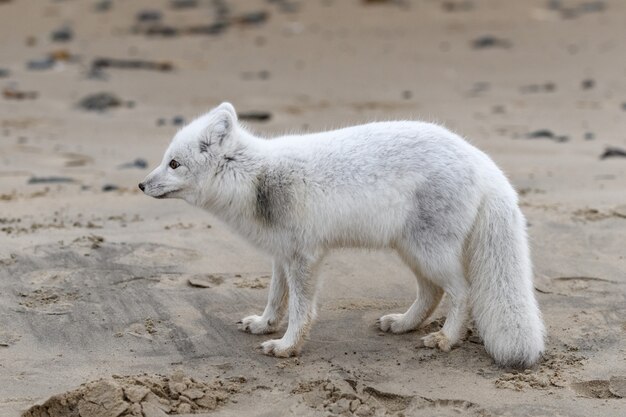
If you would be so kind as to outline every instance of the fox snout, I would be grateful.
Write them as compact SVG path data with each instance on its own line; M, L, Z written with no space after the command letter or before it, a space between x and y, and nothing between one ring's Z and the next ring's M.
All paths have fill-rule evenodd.
M143 182L142 182L138 184L139 189L143 192L144 190L145 192L145 186Z

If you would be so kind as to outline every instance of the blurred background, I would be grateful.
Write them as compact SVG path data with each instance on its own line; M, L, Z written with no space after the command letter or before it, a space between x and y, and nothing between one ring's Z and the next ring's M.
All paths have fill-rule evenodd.
M272 410L297 409L300 416L329 408L290 394L295 382L325 378L339 365L361 384L385 384L390 393L472 401L473 406L447 402L441 412L513 411L528 415L595 413L598 398L619 398L613 379L626 375L624 356L626 189L626 1L615 0L0 0L0 411L16 412L55 393L113 373L169 372L173 367L205 375L245 375L271 390L254 390L227 409L253 413L260 401ZM245 315L262 311L271 263L208 215L179 201L157 201L143 196L136 186L156 164L178 128L223 101L233 102L243 122L254 132L269 137L286 132L310 132L377 120L418 119L442 123L490 154L518 189L533 247L537 287L549 330L549 360L527 376L507 376L493 366L479 344L468 343L446 356L412 348L417 336L377 337L371 325L381 313L404 310L413 300L414 279L394 256L346 252L330 258L324 265L325 285L320 317L305 351L309 359L277 368L275 360L251 353L262 338L238 333L232 324ZM397 412L382 403L368 405L374 415ZM619 401L602 403L604 415L618 415Z

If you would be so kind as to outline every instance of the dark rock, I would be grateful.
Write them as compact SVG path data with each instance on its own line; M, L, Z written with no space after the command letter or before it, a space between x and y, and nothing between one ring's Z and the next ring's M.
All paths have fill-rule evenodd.
M170 0L170 7L173 9L183 9L194 8L198 6L198 1L196 0Z
M141 10L143 11L139 11L136 15L136 20L139 22L156 22L161 20L163 15L161 11L157 10Z
M465 0L463 1L443 1L442 6L443 10L447 12L466 12L472 10L474 7L473 1Z
M112 184L106 184L102 187L102 191L105 192L115 191L119 189L120 188L116 185Z
M11 86L6 88L2 91L3 97L6 99L14 99L18 100L29 99L35 99L38 97L38 93L35 91L26 91L18 90L15 86Z
M94 6L94 10L98 12L104 12L109 11L112 7L112 1L110 0L101 0L97 2L96 2Z
M251 12L247 13L234 17L234 22L239 24L246 25L254 25L263 23L267 21L269 17L269 13L266 11L258 11L256 12Z
M507 40L499 38L492 35L485 35L480 37L473 40L471 44L474 49L501 48L509 48L512 44Z
M620 148L614 147L606 147L605 151L604 152L600 157L601 160L614 157L626 157L626 150Z
M67 42L72 40L73 36L74 36L73 31L70 27L65 26L52 32L51 35L51 40L55 42Z
M586 79L582 81L581 84L582 89L586 90L591 89L595 86L595 81L592 79Z
M179 30L176 28L170 26L154 25L145 30L145 34L149 36L154 36L173 37L179 35Z
M164 126L166 124L166 120L163 118L158 118L156 122L157 126Z
M214 10L215 16L217 20L225 20L230 14L230 8L226 0L212 0L212 6Z
M28 180L28 184L45 184L66 183L71 183L75 182L75 180L69 177L51 176L49 177L32 177Z
M11 73L10 72L9 70L4 68L0 68L0 78L4 78L9 77Z
M590 132L586 132L584 135L584 139L587 140L591 140L595 139L595 137L594 133Z
M408 90L404 90L402 93L402 98L406 100L408 100L412 98L412 92Z
M78 104L82 109L89 111L97 111L101 112L111 108L120 106L124 103L116 96L110 93L106 93L102 92L89 95L82 99Z
M27 62L27 68L31 70L47 70L53 68L55 64L55 60L51 57L50 56L45 58L33 60Z
M136 168L141 169L145 169L148 167L148 163L145 159L141 158L138 158L134 160L134 161L119 165L118 168L123 169Z
M206 25L199 25L188 27L185 32L189 34L196 35L216 35L222 33L229 27L230 23L226 21L219 21Z
M183 117L181 116L176 116L172 118L172 124L176 126L178 126L183 125L185 121Z
M519 89L523 93L533 93L552 92L556 91L557 87L555 83L551 82L547 82L544 84L531 84L523 86Z
M551 139L557 142L565 142L569 140L569 137L565 135L561 135L559 136L555 134L550 130L546 129L541 129L528 133L527 136L528 138L535 139L540 138Z
M260 122L265 122L270 120L272 116L273 115L269 112L259 111L252 111L250 112L240 113L239 112L238 117L240 120Z
M294 1L286 0L268 0L269 3L273 3L277 5L280 11L286 13L294 13L299 11L300 7L300 3Z
M105 68L134 69L152 70L166 72L172 71L174 67L172 63L168 61L157 61L159 62L152 61L129 59L99 58L97 58L92 61L92 69L98 70Z

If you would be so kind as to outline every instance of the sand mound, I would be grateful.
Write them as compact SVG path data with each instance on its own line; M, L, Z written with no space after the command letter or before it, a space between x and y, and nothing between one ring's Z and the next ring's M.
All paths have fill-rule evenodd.
M215 380L209 383L198 381L181 373L175 373L169 377L158 375L127 376L102 379L84 384L75 390L53 396L41 405L35 405L23 413L22 417L117 417L134 416L157 417L175 414L185 414L209 411L227 401L230 395L239 391L239 387L244 381L240 380L224 382L220 380Z

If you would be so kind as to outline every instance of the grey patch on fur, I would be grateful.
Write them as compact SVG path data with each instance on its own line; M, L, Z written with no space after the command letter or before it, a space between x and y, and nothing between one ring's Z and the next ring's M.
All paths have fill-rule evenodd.
M292 180L286 173L278 171L270 171L264 170L256 177L256 193L255 216L260 222L266 225L274 225L280 222L280 219L284 217L288 211L292 195Z
M474 201L467 201L467 196L473 194L470 190L476 186L476 173L470 165L464 163L463 158L457 158L456 166L450 167L454 181L437 178L441 173L432 172L427 177L426 182L415 191L416 211L410 218L410 229L422 247L432 246L433 250L437 251L437 246L446 242L458 242L463 240L469 231L461 227L461 223L451 224L448 220L453 216L472 216L476 208L472 206ZM441 186L445 183L449 186Z
M210 140L205 139L200 142L199 149L200 153L205 153L209 152L209 151L211 144Z

